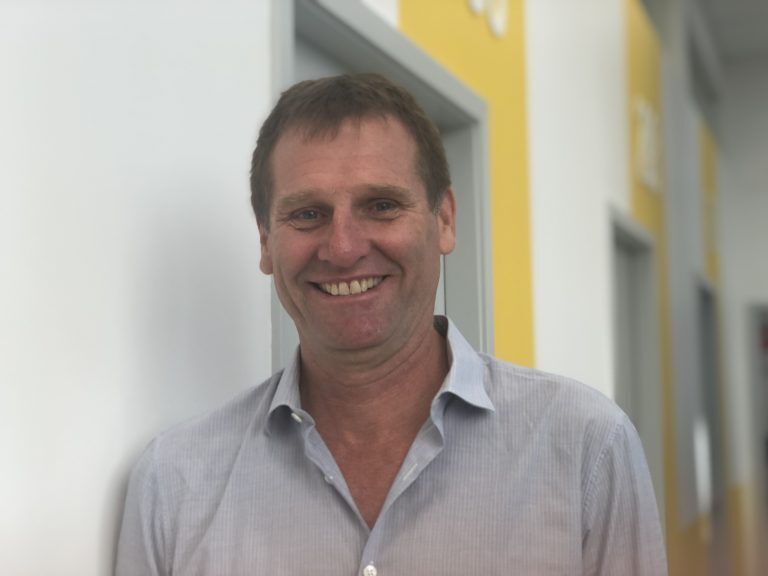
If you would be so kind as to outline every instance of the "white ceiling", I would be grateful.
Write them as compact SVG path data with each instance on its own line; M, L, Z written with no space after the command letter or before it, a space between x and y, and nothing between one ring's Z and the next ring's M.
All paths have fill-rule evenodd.
M768 59L768 0L694 0L700 5L709 24L721 56L724 61L751 59Z

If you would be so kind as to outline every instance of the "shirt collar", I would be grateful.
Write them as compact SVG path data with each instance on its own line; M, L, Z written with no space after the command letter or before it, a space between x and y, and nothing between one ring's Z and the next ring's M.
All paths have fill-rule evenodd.
M435 327L447 340L447 349L450 368L433 404L446 395L456 396L469 404L485 410L494 411L494 407L484 387L485 364L482 358L466 340L452 321L444 316L435 316ZM298 347L292 361L283 371L278 381L275 393L270 404L267 427L269 431L275 413L285 408L303 420L312 421L311 416L301 409L299 386L300 364L300 352Z
M482 358L466 340L452 321L445 316L435 316L435 327L446 337L448 345L447 349L450 368L441 388L436 396L436 400L446 394L451 394L460 398L467 403L482 409L494 411L494 407L485 389L485 363Z

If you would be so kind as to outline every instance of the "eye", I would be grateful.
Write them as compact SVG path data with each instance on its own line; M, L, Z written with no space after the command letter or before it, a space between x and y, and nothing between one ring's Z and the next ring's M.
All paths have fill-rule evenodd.
M291 213L288 219L293 226L298 229L305 230L311 229L321 224L324 214L320 209L314 208L304 208Z
M392 210L396 207L395 203L388 200L379 200L374 203L374 209L378 212L383 212L387 211Z
M377 218L392 218L396 216L400 207L397 202L387 199L376 199L370 203L370 210L373 216Z
M297 212L292 215L295 220L304 221L308 221L317 220L320 216L319 210L313 209L306 209Z

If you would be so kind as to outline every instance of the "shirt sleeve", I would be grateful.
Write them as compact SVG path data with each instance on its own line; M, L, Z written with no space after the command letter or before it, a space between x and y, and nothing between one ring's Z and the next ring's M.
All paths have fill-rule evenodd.
M155 446L153 442L146 450L136 465L131 475L125 502L123 518L118 544L115 576L169 576L165 561L165 551L166 517L154 456Z
M597 459L584 499L583 565L585 575L604 576L620 574L630 576L667 576L666 553L652 483L640 440L634 427L626 416L622 416Z

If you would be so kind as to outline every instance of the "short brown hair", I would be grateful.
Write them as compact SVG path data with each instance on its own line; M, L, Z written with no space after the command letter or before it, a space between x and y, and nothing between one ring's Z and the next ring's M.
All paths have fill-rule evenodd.
M378 74L364 73L343 75L299 82L283 92L280 98L261 128L252 159L250 181L252 206L259 224L268 228L272 194L272 175L270 159L279 138L290 129L299 128L307 138L334 137L345 119L361 120L368 117L393 117L401 122L414 139L417 149L416 169L426 189L430 207L436 211L445 190L451 185L447 160L438 129L409 92Z

